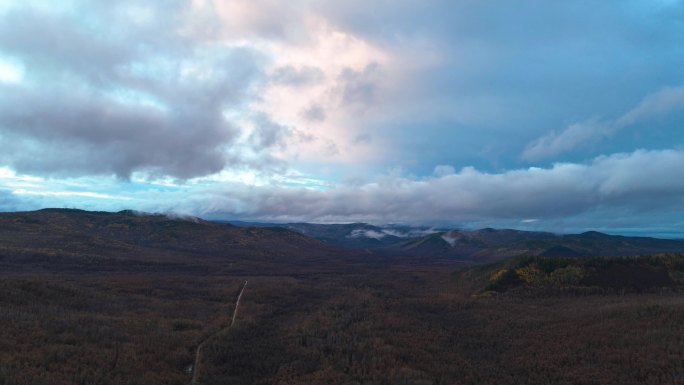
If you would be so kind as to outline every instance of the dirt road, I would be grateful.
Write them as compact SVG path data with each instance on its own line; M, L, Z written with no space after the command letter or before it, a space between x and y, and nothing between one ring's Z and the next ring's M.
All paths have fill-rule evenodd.
M226 331L232 327L235 322L241 298L247 285L248 281L245 281L239 294L236 301L232 317L231 322L229 326L214 333L206 337L197 347L196 352L194 363L192 367L192 379L190 385L197 385L197 381L199 377L201 357L201 353L202 349L206 343L209 340L222 332Z

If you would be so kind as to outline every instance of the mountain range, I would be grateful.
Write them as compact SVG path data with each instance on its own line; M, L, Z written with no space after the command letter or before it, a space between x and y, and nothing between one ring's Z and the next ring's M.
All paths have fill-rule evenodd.
M487 228L476 230L467 230L395 225L379 226L363 223L339 224L320 224L302 223L274 224L239 222L232 222L240 226L280 226L338 247L364 249L377 254L405 255L426 258L449 258L483 262L521 255L557 257L606 256L628 256L666 252L684 252L684 240L657 239L659 238L611 235L595 231L590 231L579 234L560 234L545 232Z
M644 237L615 236L592 231L579 234L560 234L503 229L455 230L397 225L377 226L363 223L341 224L314 224L308 223L274 224L236 222L232 224L207 221L193 217L179 217L123 211L115 213L64 209L46 209L32 212L0 213L0 266L39 266L44 268L109 270L132 269L193 269L205 271L229 271L233 273L256 269L262 271L285 269L297 270L304 266L331 266L338 262L350 266L356 262L388 261L394 258L407 258L425 262L442 261L487 262L520 255L558 257L605 256L627 256L668 252L684 252L684 240L669 240Z

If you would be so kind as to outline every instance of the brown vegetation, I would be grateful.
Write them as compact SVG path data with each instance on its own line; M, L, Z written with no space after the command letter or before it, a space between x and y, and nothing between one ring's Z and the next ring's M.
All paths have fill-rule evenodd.
M298 255L284 246L271 255L255 246L241 257L238 249L227 249L225 258L211 240L203 252L201 238L191 246L173 243L167 250L161 241L136 240L125 233L80 248L78 239L47 233L48 238L29 242L27 233L5 228L0 246L4 250L0 280L0 385L120 384L188 384L192 376L188 370L198 343L211 335L204 346L199 384L505 384L684 384L684 297L678 290L681 255L665 255L643 259L519 259L461 270L457 264L432 264L427 260L379 261L312 247ZM532 296L508 294L472 297L491 281L511 279L506 288L602 287L606 290L547 290ZM650 283L647 290L611 289L616 277L630 278L623 269ZM228 330L237 294L245 279L249 279L235 324ZM276 245L280 238L269 230L259 244ZM60 230L77 236L76 221ZM153 230L147 235L154 239L166 230ZM68 256L73 263L66 267L58 265ZM650 290L667 282L667 290ZM226 235L225 245L235 241Z

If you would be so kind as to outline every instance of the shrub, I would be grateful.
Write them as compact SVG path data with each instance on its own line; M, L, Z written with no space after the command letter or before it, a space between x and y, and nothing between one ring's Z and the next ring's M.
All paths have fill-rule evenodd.
M586 275L586 272L583 267L579 266L567 266L553 271L550 275L550 280L553 285L561 287L568 286L574 286L579 284Z
M520 267L514 270L519 279L527 285L532 286L544 286L547 282L547 275L535 265L528 265L530 266Z
M515 271L511 269L504 268L497 271L489 277L490 282L487 286L486 291L504 291L513 286L519 283L519 279Z

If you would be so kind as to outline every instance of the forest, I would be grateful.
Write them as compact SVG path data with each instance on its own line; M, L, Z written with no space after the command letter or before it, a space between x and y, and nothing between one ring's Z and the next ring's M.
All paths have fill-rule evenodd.
M210 339L205 346L200 384L553 384L679 384L684 378L684 299L679 292L575 295L474 297L449 275L438 271L409 272L389 267L386 272L336 277L250 277L235 325ZM78 276L26 275L10 277L2 275L0 384L187 384L191 377L188 371L198 342L230 323L234 301L241 283L240 279L217 277L211 278L171 275Z
M252 245L241 257L241 246L233 242L241 230L228 228L225 258L221 257L220 236L210 223L214 236L202 258L201 242L195 241L193 250L133 239L106 229L119 220L138 222L126 216L105 221L88 219L91 238L72 237L82 222L63 223L62 236L48 228L54 238L27 244L25 253L15 253L22 240L4 240L0 265L0 384L15 385L52 384L189 384L192 380L197 347L203 344L196 384L661 384L684 384L684 296L681 290L684 255L675 253L627 258L565 258L522 256L485 265L464 264L458 261L360 256L310 243L314 248L281 248L278 259ZM168 229L186 226L196 232L195 225L165 223L166 219L141 218L151 235L168 234ZM297 236L267 231L268 247L276 246L279 239L297 240ZM115 238L117 249L95 253L102 243ZM230 326L238 294L247 280L234 325ZM50 259L68 258L72 263L60 265ZM182 239L180 232L169 238Z

